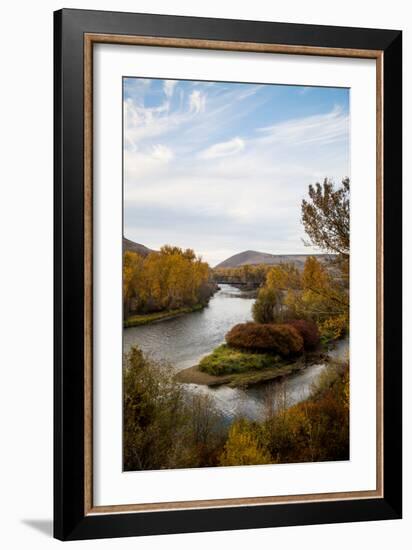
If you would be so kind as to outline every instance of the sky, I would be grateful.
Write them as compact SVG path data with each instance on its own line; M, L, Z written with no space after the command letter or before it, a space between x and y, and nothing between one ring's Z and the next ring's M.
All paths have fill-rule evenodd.
M153 249L169 244L192 249L212 266L237 253L250 250L279 254L315 253L320 251L304 245L305 234L300 220L302 199L307 197L309 185L331 177L338 186L344 177L350 176L349 141L349 89L179 80L133 78L123 78L124 125L124 236Z

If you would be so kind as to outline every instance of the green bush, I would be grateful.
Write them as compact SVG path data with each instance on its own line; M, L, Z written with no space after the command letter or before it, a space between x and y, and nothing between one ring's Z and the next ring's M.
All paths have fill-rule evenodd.
M295 328L289 325L283 324L262 324L250 322L236 325L226 334L226 340L229 345L236 348L258 351L274 352L279 354L284 357L300 354L303 350L303 338Z

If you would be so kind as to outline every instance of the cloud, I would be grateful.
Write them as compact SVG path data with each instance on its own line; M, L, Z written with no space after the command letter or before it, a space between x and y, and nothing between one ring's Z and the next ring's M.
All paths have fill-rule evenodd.
M163 87L165 95L169 98L171 98L173 95L174 89L177 84L177 81L175 80L165 80L164 83Z
M228 156L236 154L242 151L245 147L245 143L243 139L237 137L228 141L214 144L199 154L199 157L205 159L210 159Z
M321 103L317 94L304 94L295 101L296 92L286 88L222 83L180 82L172 81L157 81L133 88L133 95L125 94L124 111L125 144L124 165L125 234L134 240L156 249L166 242L194 249L212 265L237 252L252 249L275 253L292 253L313 252L302 245L303 229L300 220L300 204L310 184L329 176L337 182L349 174L349 95L338 96L336 102L326 91L327 102Z
M189 106L190 112L197 114L201 113L205 111L206 99L206 95L199 91L200 90L195 90L190 94L189 99Z
M223 85L219 83L201 82L189 82L189 86L179 81L171 80L158 81L150 86L150 80L129 78L125 80L124 122L125 132L125 146L127 150L138 151L143 143L172 136L174 141L179 141L186 147L187 142L199 148L210 146L211 137L215 137L216 129L228 123L229 118L232 122L248 116L257 105L256 101L252 102L246 100L264 87L260 85ZM152 94L159 102L153 107L153 99L147 106L147 99Z
M174 155L172 151L169 147L166 146L161 144L158 144L153 146L151 155L152 157L153 158L162 162L166 162L166 163L173 159Z
M133 150L137 150L143 141L159 137L172 132L182 124L182 116L178 114L169 114L170 103L168 99L155 107L148 107L142 106L128 97L124 102L124 139L126 149Z
M140 150L124 150L124 168L125 190L127 196L135 187L137 183L141 183L143 179L150 182L161 178L162 180L167 177L168 167L169 163L174 159L175 155L173 150L169 147L162 144L156 144Z
M314 142L323 143L332 143L340 140L347 139L349 131L349 115L343 112L342 107L336 106L329 112L322 114L290 120L270 126L259 128L257 131L266 135L262 140L268 143L282 142L284 145L297 146Z

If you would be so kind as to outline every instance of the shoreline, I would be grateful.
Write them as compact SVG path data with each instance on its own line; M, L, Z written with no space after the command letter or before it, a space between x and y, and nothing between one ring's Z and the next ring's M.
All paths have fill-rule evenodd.
M294 362L286 363L281 366L277 366L260 370L251 370L246 372L217 375L212 375L200 370L199 365L195 365L182 370L175 374L175 378L178 382L188 384L205 385L209 387L216 387L224 385L231 387L242 387L246 388L255 385L284 378L302 371L308 367L316 364L327 363L330 361L329 356L321 352L319 353L312 353L308 356L300 358Z
M175 379L181 383L201 385L205 385L209 387L217 387L222 385L226 385L230 387L247 387L274 380L286 377L301 371L305 369L310 363L298 362L287 364L279 368L279 366L258 371L258 370L242 373L238 373L223 375L211 375L200 370L198 365L193 366L182 370L175 375Z
M180 317L181 316L203 310L208 304L203 305L198 303L196 306L190 307L180 308L175 310L165 311L155 313L130 316L128 319L123 322L123 327L124 329L156 323Z
M220 289L219 285L214 285L212 293L205 304L197 304L193 306L187 306L172 310L143 314L131 315L127 320L123 321L123 329L146 325L169 320L174 319L187 314L201 311L207 307L208 307L210 299L214 297L214 296Z

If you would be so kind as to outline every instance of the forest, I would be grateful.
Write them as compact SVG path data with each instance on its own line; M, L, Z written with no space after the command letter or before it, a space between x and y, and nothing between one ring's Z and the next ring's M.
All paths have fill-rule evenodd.
M138 253L126 250L124 254L123 269L123 308L125 325L130 326L158 318L158 314L165 314L180 312L185 313L204 307L215 290L215 286L211 280L211 272L208 264L197 257L193 250L189 249L184 250L178 247L166 245L157 252L153 252L144 257Z

